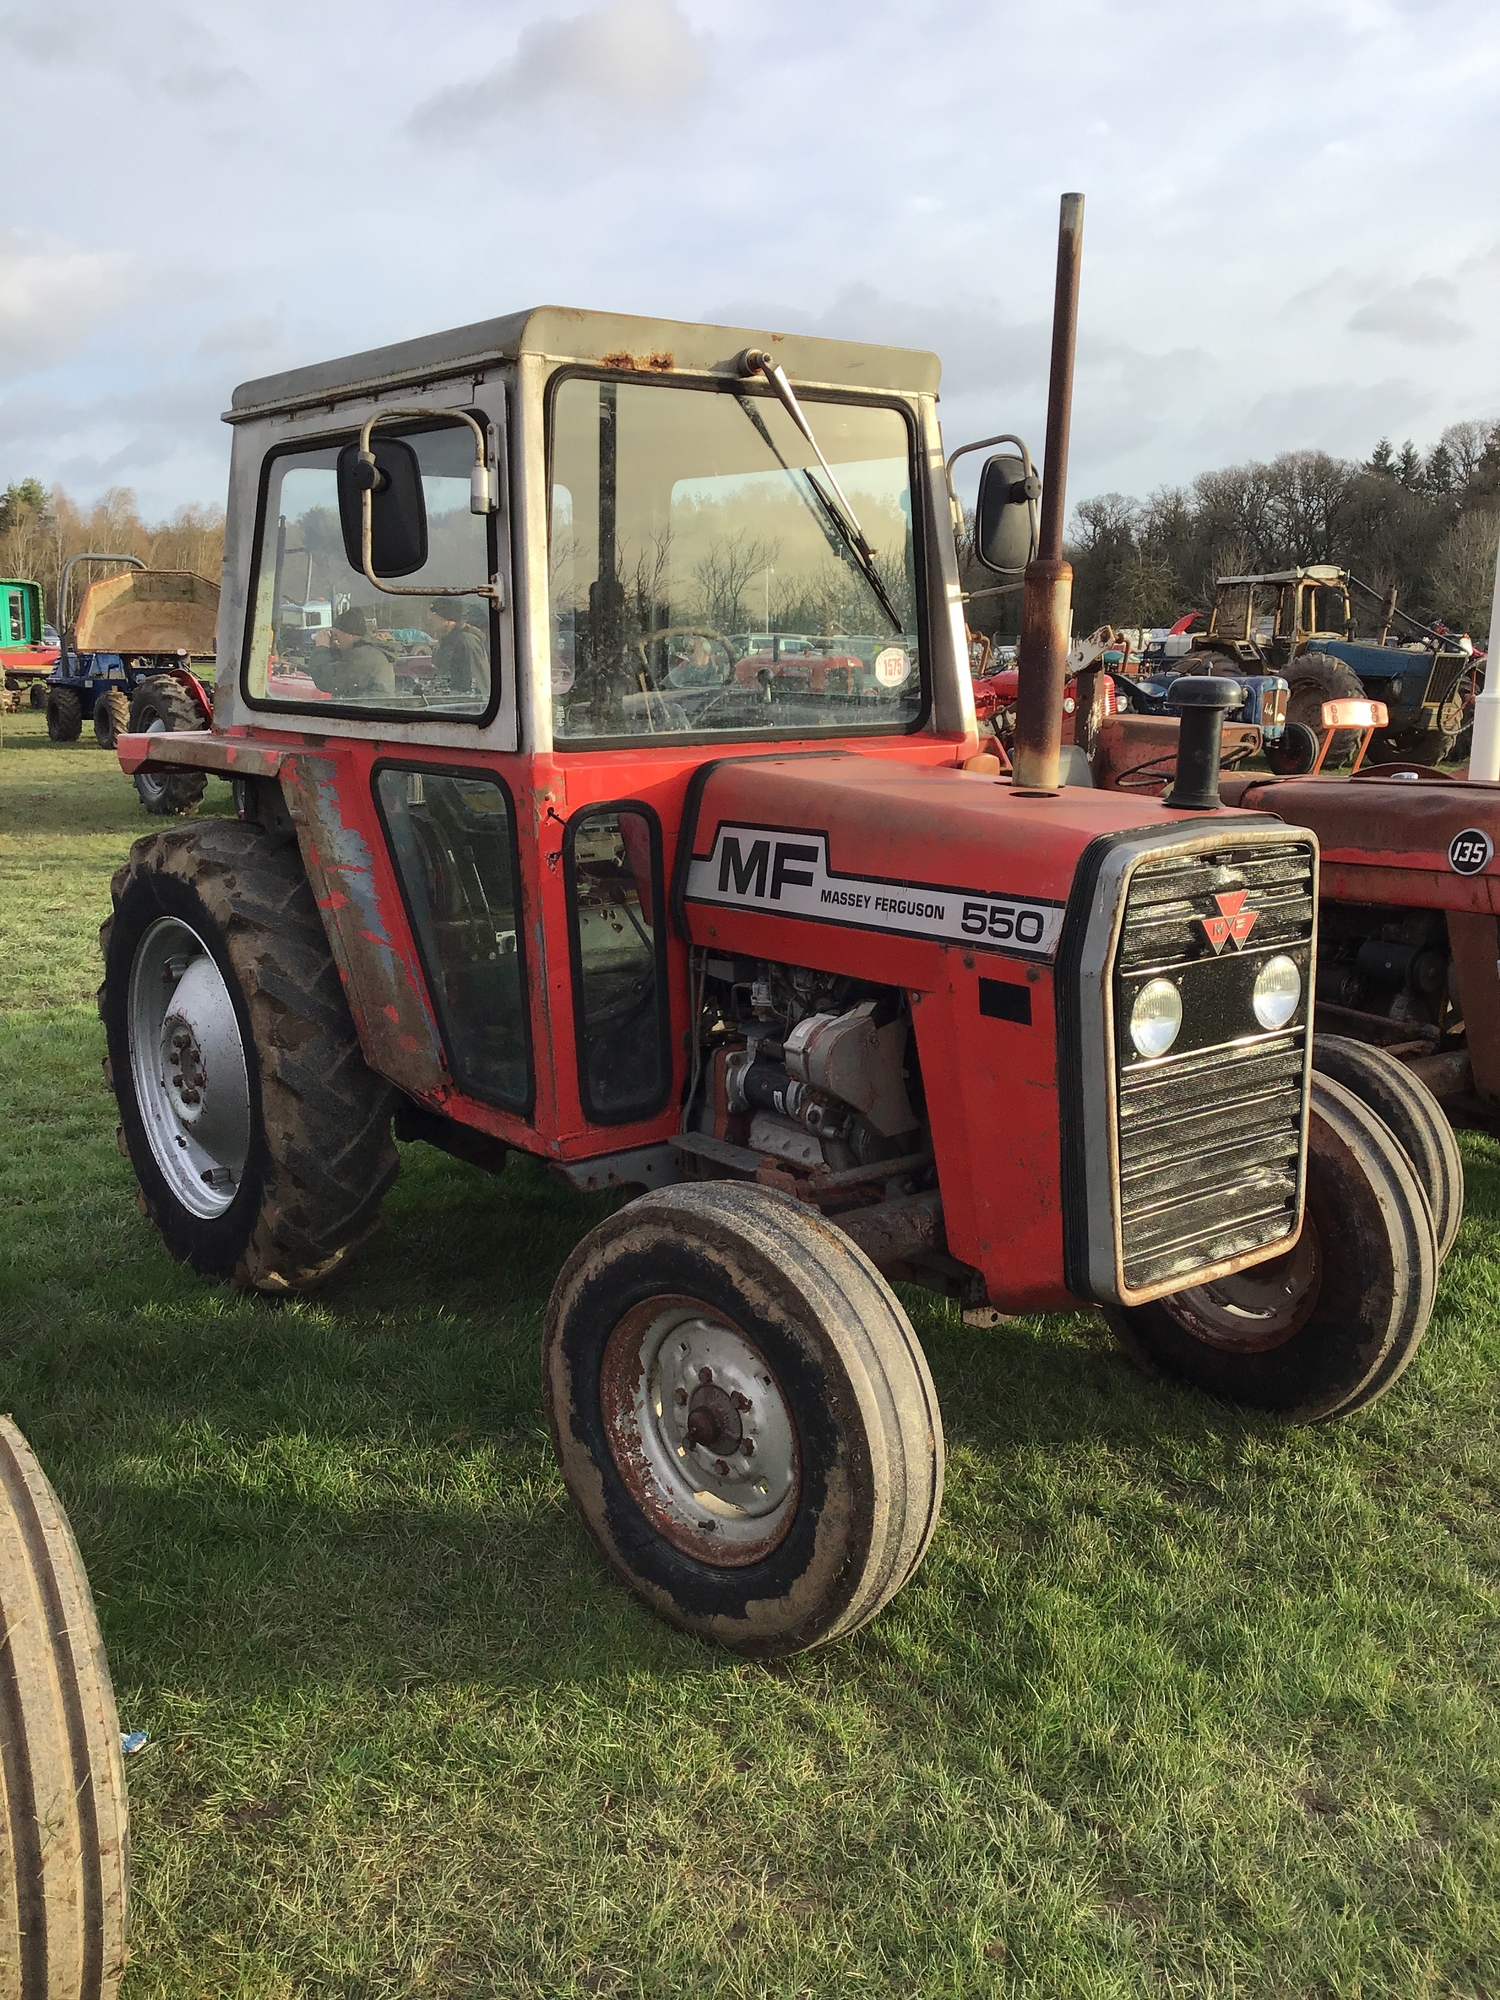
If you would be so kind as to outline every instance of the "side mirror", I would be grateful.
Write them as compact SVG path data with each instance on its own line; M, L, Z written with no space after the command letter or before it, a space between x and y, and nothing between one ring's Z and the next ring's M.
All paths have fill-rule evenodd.
M402 438L371 437L369 448L373 466L355 443L347 444L338 455L336 477L341 529L347 561L356 574L364 574L362 547L362 502L367 490L371 500L371 567L377 577L402 577L423 569L428 559L428 530L418 456L413 446Z
M988 459L982 468L975 514L974 548L978 561L994 573L1020 576L1036 552L1035 507L1041 483L1020 456L1000 453Z

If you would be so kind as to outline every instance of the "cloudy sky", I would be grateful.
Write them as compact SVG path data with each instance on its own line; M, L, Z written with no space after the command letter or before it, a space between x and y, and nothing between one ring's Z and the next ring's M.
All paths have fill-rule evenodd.
M1475 0L765 0L255 0L0 0L0 57L12 107L0 217L0 483L32 472L86 499L115 483L135 487L148 514L223 496L229 432L216 419L240 379L545 301L935 347L943 357L946 440L1020 428L1040 450L1058 193L1077 187L1089 198L1071 493L1145 492L1211 466L1307 444L1362 455L1382 431L1427 442L1455 418L1500 415L1500 6Z

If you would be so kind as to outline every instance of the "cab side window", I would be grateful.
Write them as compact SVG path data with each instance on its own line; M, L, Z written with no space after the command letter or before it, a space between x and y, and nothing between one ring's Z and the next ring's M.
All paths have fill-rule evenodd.
M467 424L445 421L381 432L404 441L416 455L427 522L427 557L420 570L402 576L402 585L434 594L394 595L377 590L349 560L340 522L336 465L350 437L276 451L268 461L243 679L248 698L273 705L479 720L489 708L495 652L489 601L476 593L449 596L444 592L482 584L491 572L491 517L474 515L469 504L474 442Z
M564 848L571 937L580 1094L586 1114L597 1123L617 1123L652 1114L666 1103L671 1083L660 828L654 814L639 806L613 806L583 810L570 823Z
M531 1072L514 824L509 797L499 781L417 769L385 767L376 778L377 799L455 1081L468 1095L522 1113L531 1107Z

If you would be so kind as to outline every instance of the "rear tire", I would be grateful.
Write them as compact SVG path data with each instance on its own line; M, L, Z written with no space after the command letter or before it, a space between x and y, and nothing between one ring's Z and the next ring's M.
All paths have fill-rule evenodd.
M127 1804L118 1716L92 1595L68 1520L23 1436L9 1417L0 1417L0 1612L5 1634L0 1651L0 1995L18 2000L115 2000L123 1970L129 1849Z
M146 733L198 731L204 727L202 715L184 688L169 675L152 675L138 684L130 703L129 724L131 733ZM193 810L204 795L208 781L205 772L185 769L168 773L142 771L134 774L134 785L147 813L162 816L183 815Z
M1376 1114L1341 1084L1313 1073L1305 1222L1299 1242L1283 1256L1217 1283L1177 1293L1144 1306L1106 1309L1106 1318L1126 1348L1157 1369L1234 1404L1275 1413L1291 1422L1314 1422L1348 1414L1384 1393L1409 1363L1426 1329L1433 1303L1438 1261L1430 1208L1400 1145Z
M29 704L32 709L40 711L46 709L48 692L46 685L42 682L34 682L30 688L29 697Z
M1344 1036L1315 1034L1313 1049L1314 1068L1351 1091L1388 1127L1401 1146L1431 1209L1440 1264L1450 1252L1461 1223L1465 1196L1463 1163L1452 1128L1432 1092L1403 1064L1377 1047Z
M845 1235L785 1195L754 1186L726 1182L676 1186L635 1200L587 1236L563 1267L548 1307L543 1356L547 1416L564 1478L589 1532L620 1579L666 1622L752 1658L782 1657L853 1632L873 1616L914 1573L934 1530L941 1502L944 1450L938 1402L925 1359L902 1306L872 1263Z
M295 846L274 846L258 827L210 820L139 840L113 882L114 915L100 933L107 973L98 1000L108 1039L107 1072L119 1104L124 1142L140 1183L144 1205L171 1255L201 1275L268 1292L304 1290L329 1277L380 1225L382 1200L400 1164L391 1136L392 1091L365 1064L325 933Z
M123 691L116 689L106 689L96 695L93 714L93 725L96 742L101 749L114 750L119 737L129 726L129 702Z
M47 727L49 738L55 742L70 742L79 739L82 727L82 706L80 697L71 689L49 688L45 697Z
M1309 729L1318 743L1322 741L1321 709L1325 701L1364 698L1365 690L1357 675L1342 661L1326 654L1307 653L1290 662L1284 671L1289 684L1287 719ZM1358 748L1361 732L1352 728L1336 731L1323 767L1330 770L1349 760Z

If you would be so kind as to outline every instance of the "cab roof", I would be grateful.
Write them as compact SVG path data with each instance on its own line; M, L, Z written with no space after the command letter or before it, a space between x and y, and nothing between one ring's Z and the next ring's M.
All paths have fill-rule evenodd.
M391 388L483 371L525 355L643 374L738 375L738 357L748 347L764 347L778 359L794 383L913 394L936 394L941 372L938 356L924 351L776 332L544 306L257 379L238 386L223 420L234 424L255 416L361 396Z

